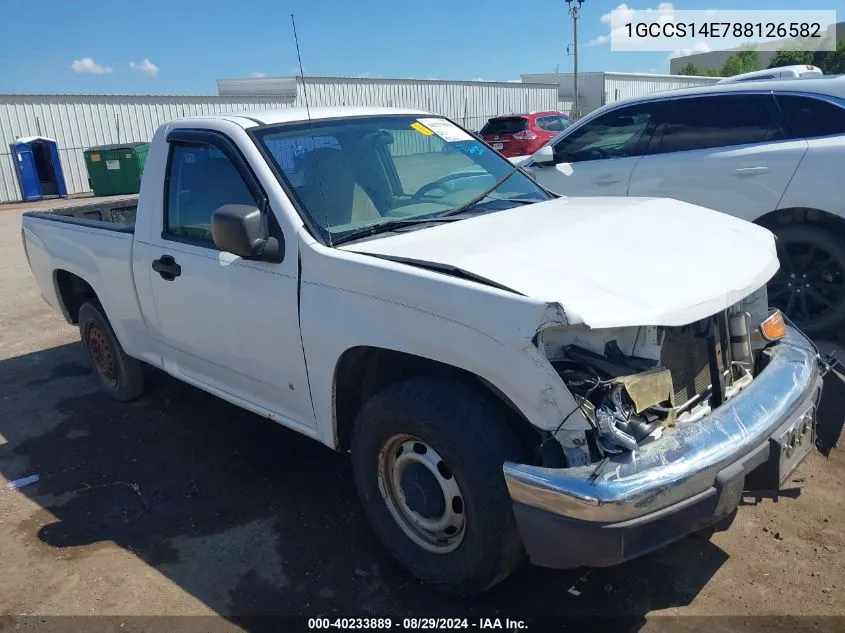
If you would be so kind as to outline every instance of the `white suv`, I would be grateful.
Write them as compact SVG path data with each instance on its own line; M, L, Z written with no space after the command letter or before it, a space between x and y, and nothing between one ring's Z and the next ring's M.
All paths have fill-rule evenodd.
M522 164L543 186L558 193L574 196L609 196L670 197L704 206L766 226L778 236L779 271L769 284L770 300L810 334L830 333L845 327L845 76L789 80L767 80L664 92L610 104L579 120ZM671 266L675 245L661 240L660 227L655 227L652 248L665 252L667 266ZM632 251L644 248L643 244L631 244Z

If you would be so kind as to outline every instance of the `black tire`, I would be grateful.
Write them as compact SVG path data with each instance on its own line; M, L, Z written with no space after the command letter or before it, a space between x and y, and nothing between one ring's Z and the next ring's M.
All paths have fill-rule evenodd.
M142 363L126 354L119 343L101 305L96 301L88 301L79 308L79 327L82 343L88 357L94 368L103 389L110 397L123 402L134 400L142 394L144 389L144 373Z
M777 239L777 249L781 267L768 285L770 304L781 309L792 321L809 335L838 334L845 325L845 238L830 227L810 224L796 224L773 229Z
M490 396L456 380L433 377L417 377L391 385L371 398L358 414L352 438L352 463L357 489L367 514L378 535L395 558L417 578L441 590L463 596L478 594L505 578L525 558L502 470L504 461L523 459L523 450L505 419L506 414ZM428 551L411 539L391 512L381 491L379 473L381 448L400 433L414 436L430 446L446 465L460 488L465 525L460 543L453 551L446 553Z

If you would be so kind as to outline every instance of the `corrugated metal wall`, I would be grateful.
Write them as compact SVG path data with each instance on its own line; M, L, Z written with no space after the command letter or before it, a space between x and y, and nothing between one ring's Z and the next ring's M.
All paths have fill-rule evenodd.
M715 84L721 78L680 76L674 75L658 75L652 76L641 74L613 73L606 73L604 79L604 103L611 103L623 99L645 95L660 91L697 87Z
M557 91L554 85L509 82L457 81L321 77L306 77L308 97L312 105L356 106L361 105L419 108L449 117L468 129L478 131L490 117L499 114L544 110L553 110L557 108ZM304 93L301 86L301 79L297 79L299 84L296 99L297 106L305 106Z
M182 116L255 109L305 105L301 79L297 79L296 98L290 97L292 90L286 89L284 95L267 95L266 85L261 96L232 95L214 96L13 95L0 95L0 202L18 201L21 197L9 146L17 137L40 135L56 139L69 194L81 193L89 190L82 151L91 146L128 141L149 141L160 123ZM479 130L490 116L503 113L558 109L557 86L507 82L490 82L319 77L306 77L310 106L364 105L419 108L445 115L473 130ZM240 92L249 92L250 80L217 82L222 94L227 86L237 85ZM285 87L295 78L283 78Z
M293 100L277 97L155 96L47 95L0 95L0 203L18 201L22 198L9 145L19 137L36 135L54 138L57 142L69 195L89 191L82 150L97 145L135 141L149 141L157 127L164 122L178 117L223 112L290 106Z
M640 96L660 91L711 85L717 82L720 78L638 73L589 72L580 74L578 79L580 106L582 116L606 104L627 98ZM565 112L569 112L574 96L574 79L571 73L546 73L542 74L522 74L523 81L558 84L560 100L557 108Z

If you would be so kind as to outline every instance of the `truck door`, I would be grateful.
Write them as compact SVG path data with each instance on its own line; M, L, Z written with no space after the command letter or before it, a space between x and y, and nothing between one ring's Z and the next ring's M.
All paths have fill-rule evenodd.
M278 229L264 191L234 143L220 132L176 129L167 136L169 150L158 232L155 222L144 255L148 262L136 262L136 271L147 269L158 324L150 329L161 345L165 369L170 373L244 401L253 408L289 426L315 426L299 327L297 293L298 280L296 252L292 247L282 263L250 261L216 249L211 236L211 216L215 209L225 204L247 204L263 209L272 232Z

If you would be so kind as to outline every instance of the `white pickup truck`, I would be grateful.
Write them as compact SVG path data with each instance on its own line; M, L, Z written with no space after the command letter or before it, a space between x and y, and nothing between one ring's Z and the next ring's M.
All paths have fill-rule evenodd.
M560 197L548 192L482 142L445 118L421 111L370 108L275 111L182 119L161 126L152 141L137 208L89 207L23 215L23 240L32 271L44 298L78 328L105 390L124 401L141 395L146 364L351 455L356 486L373 527L393 555L419 579L458 594L477 594L501 580L525 558L546 567L607 566L635 557L730 516L748 485L776 489L813 447L823 365L810 341L767 307L765 284L778 268L773 235L759 226L673 199Z

